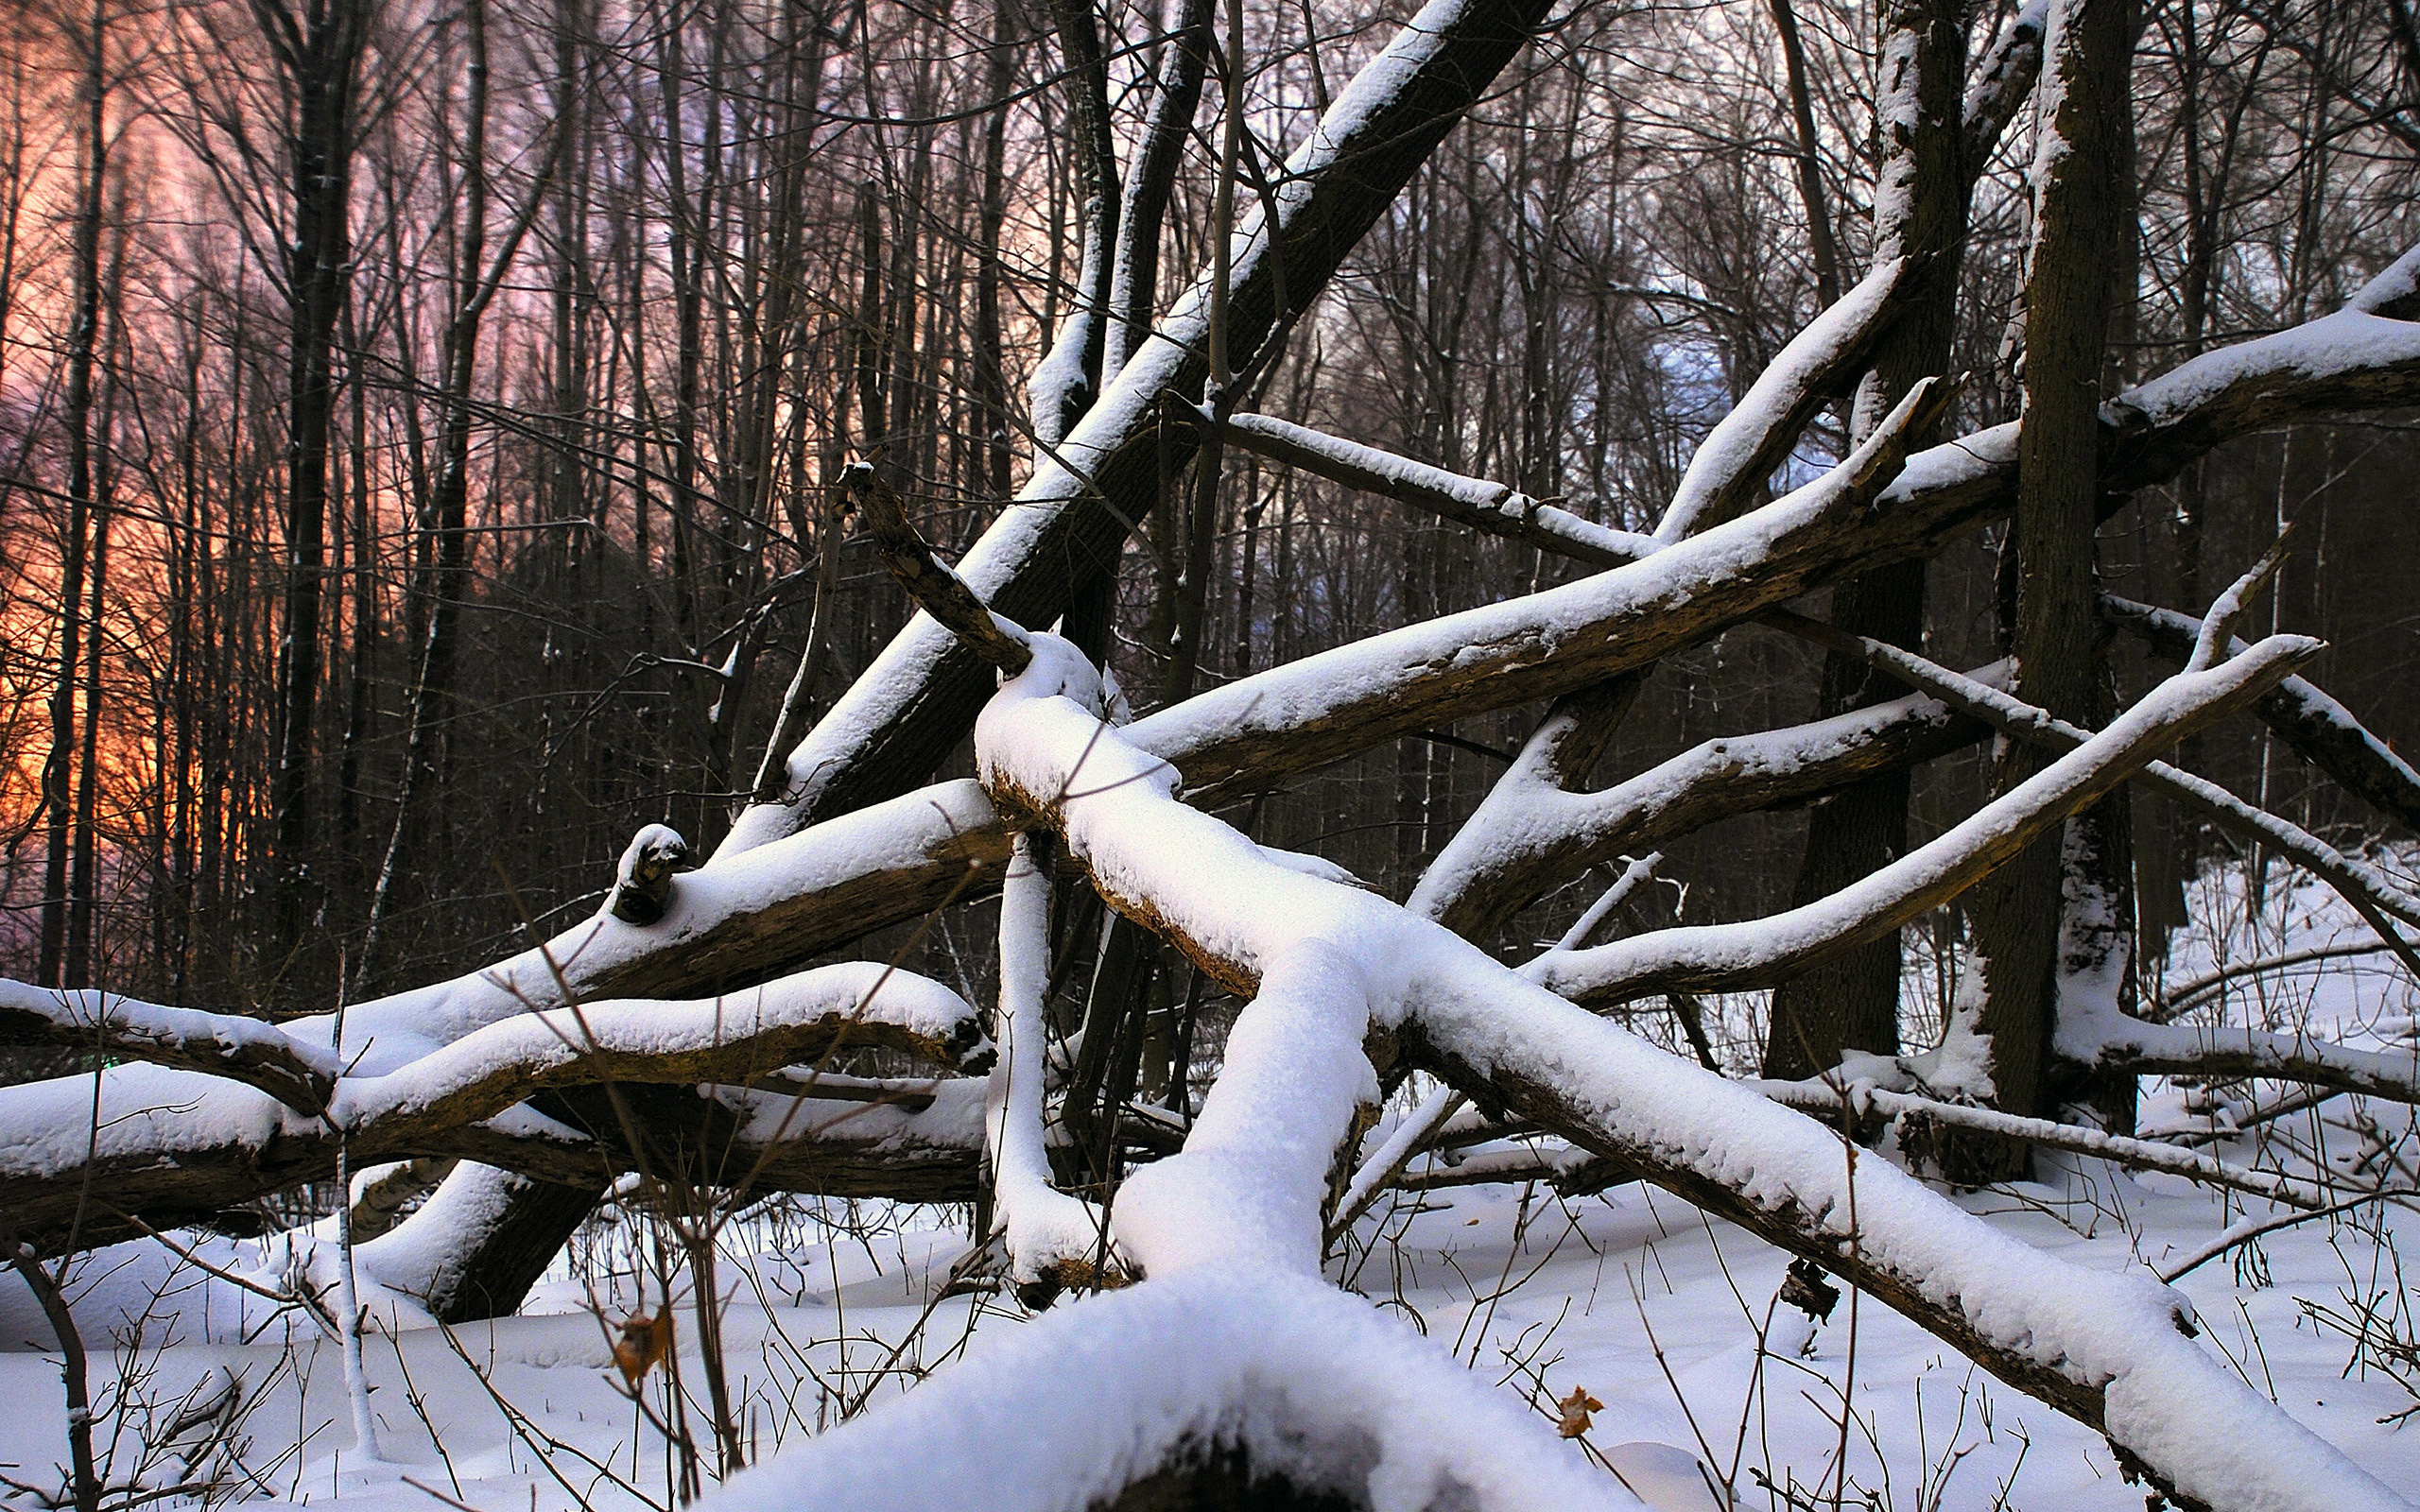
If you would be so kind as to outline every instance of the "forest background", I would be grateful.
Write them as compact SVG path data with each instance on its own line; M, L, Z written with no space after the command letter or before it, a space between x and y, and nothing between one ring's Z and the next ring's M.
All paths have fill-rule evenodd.
M839 515L832 480L850 455L876 450L945 558L1002 510L1057 421L1028 413L1027 382L1081 299L1082 117L1055 16L1037 2L907 6L817 0L95 3L8 10L0 146L0 972L229 1010L294 1012L473 968L596 908L633 832L661 820L707 851L793 742L902 624L910 605ZM1256 407L1519 489L1611 526L1651 527L1697 443L1791 335L1865 270L1871 236L1880 8L1797 0L1579 7L1552 21L1363 241L1279 362L1249 376ZM2131 192L2106 376L2120 383L2334 307L2412 241L2420 62L2409 0L2153 0L2135 12ZM1115 572L1115 667L1138 709L1398 624L1527 592L1586 570L1229 449L1207 519L1157 511ZM2234 442L2110 516L2098 547L2104 588L2196 610L2291 521L2298 542L2260 618L2330 642L2313 676L2390 739L2420 724L2407 665L2420 562L2405 544L2415 436L2394 415L2288 427ZM1235 809L1266 843L1324 854L1398 898L1497 777L1537 713L1511 709L1383 746ZM1823 677L1819 650L1751 626L1662 663L1602 763L1625 773L1703 738L1808 718ZM1246 8L1246 156L1262 186L1400 9L1286 2ZM2012 131L1982 170L1959 275L1960 429L2014 416L2028 148ZM1789 810L1731 819L1675 847L1644 905L1689 921L1758 916L1791 902L1806 821ZM1111 4L1094 19L1117 140L1134 140L1199 6ZM2245 726L2197 742L2201 768L2322 833L2377 822ZM1953 666L1993 655L1995 529L1930 564L1927 654ZM2145 960L2157 960L2181 877L2215 842L2143 802L2135 850ZM1164 292L1203 260L1218 143L1200 122L1175 175L1157 276ZM917 943L916 963L984 1002L988 927L944 921ZM1983 766L1971 751L1915 777L1911 840L1970 810ZM1519 919L1498 945L1551 939L1594 887ZM1780 484L1838 455L1846 407L1820 421ZM1935 916L1936 1013L1959 967L1957 918ZM2006 6L1969 7L1970 54L2009 27ZM2122 695L2144 678L2123 637L2112 662Z

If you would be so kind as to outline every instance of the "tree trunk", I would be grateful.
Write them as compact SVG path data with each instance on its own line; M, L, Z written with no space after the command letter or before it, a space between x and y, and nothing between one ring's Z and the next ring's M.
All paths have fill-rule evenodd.
M334 405L333 338L350 282L349 202L358 64L369 26L369 0L330 0L300 20L273 3L253 8L292 88L295 103L288 146L292 165L293 237L287 251L289 371L285 583L282 626L280 748L272 802L277 879L272 944L282 958L292 960L316 912L321 882L312 871L312 768L321 652L323 543Z
M2035 170L2036 221L2025 298L2024 410L2019 426L2019 491L2010 538L2015 553L2014 649L2019 697L2074 724L2089 724L2095 710L2094 541L2101 488L2094 446L2123 195L2120 118L2128 109L2131 33L2128 0L2065 0L2053 12L2046 50L2044 117ZM1973 1029L1988 1038L1992 1098L2001 1110L2025 1115L2045 1114L2061 930L2060 848L2038 844L1977 889L1972 905L1984 996ZM1960 1144L1946 1162L1955 1179L1974 1181L2022 1176L2028 1160L2019 1146ZM2039 749L2010 744L1994 772L1996 789L2007 793L2046 764Z
M75 315L68 346L65 421L68 459L68 515L60 584L59 673L50 702L51 747L41 777L46 846L38 978L46 986L83 986L64 976L70 947L70 852L73 825L71 782L77 749L77 704L89 523L94 502L92 446L93 379L100 312L99 246L107 157L103 45L106 38L105 0L95 0L85 44L83 169L74 243Z
M1854 440L1863 440L1916 382L1947 369L1954 333L1959 266L1967 219L1969 171L1962 160L1962 86L1966 64L1962 8L1949 0L1913 0L1889 9L1883 45L1883 77L1895 85L1876 112L1883 163L1874 260L1911 254L1927 259L1919 296L1883 334L1857 395L1852 422ZM1784 986L1775 994L1763 1070L1767 1076L1793 1080L1828 1071L1847 1047L1889 1055L1898 1050L1900 941L1895 934L1858 949ZM1901 767L1849 788L1812 809L1792 905L1810 902L1873 873L1907 850L1910 773ZM1831 619L1840 628L1913 649L1923 639L1926 563L1919 558L1863 574L1834 590ZM1859 661L1827 656L1819 698L1819 719L1896 697L1901 690Z

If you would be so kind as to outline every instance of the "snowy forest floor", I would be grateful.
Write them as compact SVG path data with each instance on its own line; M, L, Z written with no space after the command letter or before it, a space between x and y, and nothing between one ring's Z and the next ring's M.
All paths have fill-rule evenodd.
M1636 1184L1566 1200L1540 1182L1404 1194L1366 1216L1328 1272L1552 1418L1576 1387L1603 1402L1580 1446L1658 1508L1714 1508L1707 1469L1750 1507L2131 1509L2143 1503L2098 1435L1991 1379L1878 1303L1846 1297L1822 1324L1782 1300L1785 1257L1738 1229ZM441 1331L389 1296L366 1360L387 1461L354 1454L338 1348L305 1317L190 1267L159 1245L120 1246L85 1261L73 1294L90 1344L114 1506L274 1502L377 1512L454 1504L486 1512L671 1506L674 1475L663 1435L638 1416L613 1364L614 1324L658 1302L631 1227L602 1226L574 1249L517 1317ZM935 1297L965 1246L962 1212L782 1201L726 1230L724 1351L750 1460L769 1455L1017 1331L1023 1310L1008 1294ZM2257 1236L2182 1276L2205 1340L2250 1383L2407 1497L2420 1489L2420 1213L2373 1203ZM2102 1267L2177 1265L2231 1228L2288 1211L2073 1157L2040 1158L2039 1179L1957 1199L2040 1248ZM2183 1135L2230 1160L2324 1180L2420 1185L2420 1130L2411 1108L2342 1097L2273 1118L2274 1085L2189 1091L2145 1081L2142 1132ZM2414 988L2377 955L2304 962L2244 978L2192 1012L2419 1054ZM2256 908L2238 867L2204 875L2165 974L2169 992L2232 966L2369 937L2332 893L2274 868ZM22 1486L56 1486L65 1438L58 1360L27 1293L0 1284L0 1476ZM290 1244L179 1236L216 1267L272 1280L286 1271ZM704 1441L695 1332L683 1303L675 1333L699 1438ZM1758 1002L1720 1002L1717 1044L1753 1045ZM1913 1000L1935 1002L1944 980L1911 951ZM655 1371L644 1390L668 1419L667 1373ZM23 1488L0 1498L13 1508L46 1504ZM908 1500L959 1500L936 1484Z

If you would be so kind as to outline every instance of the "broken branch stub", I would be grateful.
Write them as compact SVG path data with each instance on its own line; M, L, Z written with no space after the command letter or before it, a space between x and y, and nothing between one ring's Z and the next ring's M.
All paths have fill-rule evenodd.
M1022 671L1032 659L1022 630L991 613L965 580L939 559L907 516L904 501L868 460L853 462L842 473L841 485L873 540L877 557L921 608L985 662L1011 677Z

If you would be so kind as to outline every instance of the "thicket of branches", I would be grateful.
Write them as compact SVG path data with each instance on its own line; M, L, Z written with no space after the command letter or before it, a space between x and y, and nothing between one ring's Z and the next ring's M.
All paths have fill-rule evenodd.
M632 829L661 819L708 848L752 784L810 633L818 644L790 728L808 723L893 630L903 609L862 545L843 538L816 625L829 478L852 449L877 446L944 551L995 516L1035 455L1025 380L1079 300L1080 180L1062 52L1046 8L534 8L491 4L465 11L337 4L322 18L203 6L15 12L0 212L9 427L7 920L22 974L232 1005L324 1005L341 960L358 987L470 967L522 926L584 911ZM1697 438L1869 255L1876 17L1851 7L1799 18L1813 152L1805 158L1768 6L1697 10L1583 7L1517 63L1369 237L1256 392L1263 406L1634 527L1660 513ZM2135 55L2138 298L2120 302L2112 369L2127 377L2331 306L2393 252L2410 181L2409 50L2375 7L2152 7ZM1576 569L1231 451L1207 530L1150 526L1121 566L1119 668L1138 701L1567 576ZM2389 733L2407 716L2390 657L2372 654L2403 595L2390 566L2379 500L2409 444L2394 431L2325 425L2245 441L2119 516L2103 565L2119 592L2194 606L2308 505L2305 558L2284 575L2284 620L2355 650L2330 685ZM1267 832L1401 886L1486 789L1522 720L1479 714L1440 741L1404 741L1269 799ZM1616 738L1617 761L1794 716L1814 659L1784 640L1737 636L1657 678ZM1964 246L1952 365L1973 372L1962 417L2009 414L2004 344L2026 224L2021 131L1984 163ZM1385 28L1373 18L1280 9L1246 17L1253 156L1273 163ZM1184 14L1115 9L1099 28L1120 144L1137 138ZM1708 919L1778 904L1795 844L1785 821L1741 839L1769 866L1677 868ZM1175 152L1157 281L1170 290L1201 261L1214 152L1198 132ZM1993 631L1986 563L1968 551L1937 574L1930 630L1945 660L1982 661ZM1170 666L1193 539L1210 550L1191 678ZM315 153L343 167L344 216L306 215L295 183ZM338 74L355 77L341 120L309 103ZM1824 236L1812 239L1798 163L1811 161ZM306 270L330 261L338 288L314 314ZM1962 801L1920 782L1920 829Z
M2420 819L2420 780L2403 761L2401 501L2420 367L2412 191L2420 44L2405 3L1625 7L1483 0L1360 17L1324 7L879 6L118 8L15 13L0 191L9 722L6 1036L94 1071L0 1094L18 1142L0 1195L30 1258L234 1211L353 1161L453 1160L452 1262L426 1283L442 1315L509 1309L612 1177L976 1202L998 1265L1035 1300L1137 1273L1136 1328L1245 1270L1302 1271L1457 1108L1567 1140L1595 1181L1651 1180L1841 1274L2087 1423L2183 1500L2385 1496L2349 1466L2265 1471L2179 1425L2212 1378L2152 1292L2106 1285L2103 1334L2063 1332L2068 1278L2013 1283L1993 1237L1882 1166L1852 1218L1820 1079L1863 1050L1857 1112L1966 1183L2020 1174L2031 1146L2083 1148L2306 1204L2336 1196L2131 1139L2136 1076L2262 1077L2413 1101L2412 1067L2336 1045L2172 1023L2150 974L2185 871L2224 846L2325 876L2416 972L2420 895L2360 847ZM1772 990L1764 1043L1709 1043L1698 995ZM1370 1106L1416 1070L1441 1088L1392 1144L1363 1150ZM1945 980L1903 1002L1904 950L1920 925ZM1315 1339L1332 1297L1286 1302ZM1582 1010L1652 1027L1685 1060ZM903 967L885 988L836 954Z

